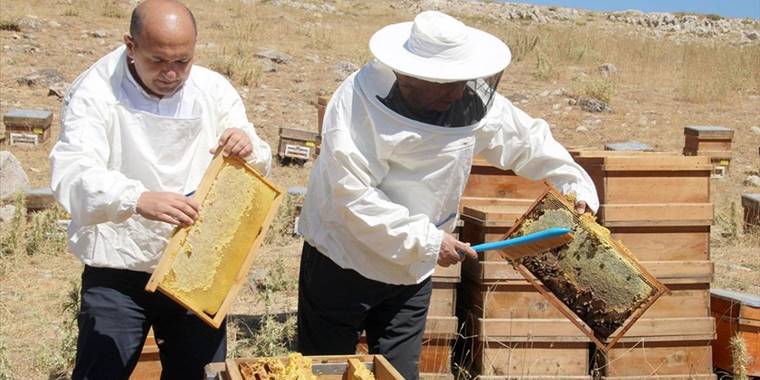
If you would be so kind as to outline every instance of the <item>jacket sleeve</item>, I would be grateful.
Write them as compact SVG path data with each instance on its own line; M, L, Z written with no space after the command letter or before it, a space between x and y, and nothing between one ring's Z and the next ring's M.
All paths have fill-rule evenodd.
M410 214L409 209L392 201L378 186L388 171L388 164L378 158L377 146L373 132L365 130L350 130L349 123L357 123L360 129L362 120L344 120L341 112L335 112L328 107L320 155L320 160L326 160L320 164L324 168L331 193L332 212L356 241L360 242L382 259L402 265L410 265L431 257L437 257L444 232L433 225L425 214Z
M108 116L105 107L93 97L79 97L75 95L68 99L61 111L61 133L60 138L53 148L49 156L51 164L51 187L57 200L71 215L72 219L81 225L90 225L107 222L121 223L134 214L138 198L146 189L140 181L129 179L120 172L108 170L107 165L110 153L107 124Z
M496 132L481 154L492 164L506 170L512 170L519 175L534 180L547 179L564 194L575 193L578 200L585 201L595 213L599 207L599 202L595 187L589 175L572 158L565 148L553 138L548 124L543 119L534 119L513 105L505 99L499 98L499 102L502 108Z
M237 128L243 130L248 136L251 141L253 150L249 156L245 157L246 161L256 168L264 175L268 175L271 169L272 159L270 146L257 135L253 125L248 119L243 102L235 88L223 77L219 74L216 94L218 97L219 122L217 128L217 138L221 135L223 131L229 128Z

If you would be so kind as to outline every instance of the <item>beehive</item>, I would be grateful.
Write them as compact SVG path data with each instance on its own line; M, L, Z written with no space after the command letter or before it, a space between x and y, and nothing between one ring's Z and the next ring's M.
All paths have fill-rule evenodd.
M234 297L246 276L258 247L282 199L282 192L259 174L250 165L235 157L224 158L220 153L212 161L195 195L201 205L198 220L192 226L176 230L166 247L163 256L145 288L149 291L159 290L198 315L201 319L215 327L220 325Z
M685 141L683 154L687 156L704 156L709 158L713 166L712 178L723 178L729 169L732 155L731 148L734 131L731 129L719 126L689 126L684 128Z

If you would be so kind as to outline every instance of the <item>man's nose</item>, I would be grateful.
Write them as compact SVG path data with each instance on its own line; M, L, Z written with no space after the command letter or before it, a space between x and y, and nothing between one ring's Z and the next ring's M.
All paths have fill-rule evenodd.
M163 77L168 81L172 81L176 80L177 76L177 72L173 69L168 69L170 70L165 71Z

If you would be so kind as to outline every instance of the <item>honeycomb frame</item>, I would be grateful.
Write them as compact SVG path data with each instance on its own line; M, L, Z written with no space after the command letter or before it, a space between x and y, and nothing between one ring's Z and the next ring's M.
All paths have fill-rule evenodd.
M235 296L244 283L256 253L275 215L284 195L283 191L265 178L246 162L237 157L225 157L218 152L207 169L195 194L201 206L198 219L194 225L175 229L156 268L150 278L145 288L149 292L159 291L195 314L206 323L215 328L219 328L231 306Z

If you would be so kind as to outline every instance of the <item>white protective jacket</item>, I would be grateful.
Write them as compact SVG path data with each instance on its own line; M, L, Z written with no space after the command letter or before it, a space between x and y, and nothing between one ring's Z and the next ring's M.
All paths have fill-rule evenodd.
M145 191L165 191L187 194L195 190L212 158L209 150L215 146L222 131L228 128L240 128L248 134L254 147L249 162L264 174L268 173L271 165L270 147L259 138L247 118L243 103L233 86L220 74L194 65L180 92L184 102L193 102L187 108L192 110L189 117L167 117L137 110L132 107L122 84L127 80L126 49L122 46L102 58L77 78L65 98L61 113L61 135L50 155L52 170L51 186L57 200L72 216L69 232L69 247L87 265L152 272L174 227L170 224L147 220L135 212L138 197Z
M412 284L421 282L433 273L444 231L453 232L456 218L447 218L456 213L475 155L480 155L499 168L513 170L519 175L536 180L546 178L564 193L573 192L596 212L599 203L594 185L587 174L552 136L546 121L532 118L498 94L485 118L473 126L447 128L426 124L406 118L387 108L377 99L387 95L395 79L391 69L374 60L344 81L328 104L323 125L321 152L311 172L308 189L299 224L300 230L306 241L342 267L355 270L367 278L391 284Z

